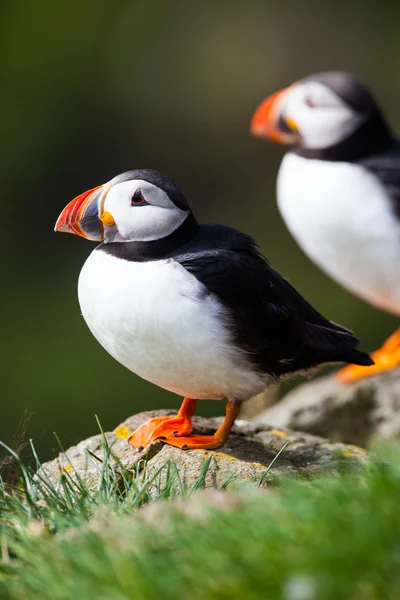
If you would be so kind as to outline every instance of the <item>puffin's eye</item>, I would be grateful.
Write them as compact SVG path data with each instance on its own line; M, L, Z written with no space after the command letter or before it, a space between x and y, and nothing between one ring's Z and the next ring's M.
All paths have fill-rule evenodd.
M145 199L140 189L137 189L133 195L131 199L131 206L136 206L141 205L148 204Z

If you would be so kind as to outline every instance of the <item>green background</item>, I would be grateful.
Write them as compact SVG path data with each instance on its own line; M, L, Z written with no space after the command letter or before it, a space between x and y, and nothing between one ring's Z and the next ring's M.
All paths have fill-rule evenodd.
M65 446L97 432L96 413L107 430L137 410L179 406L180 399L136 377L110 358L90 334L79 312L76 290L78 274L93 245L85 240L52 232L58 214L72 197L128 169L148 167L168 173L183 189L200 221L226 223L254 235L274 265L323 313L357 331L367 351L377 346L397 325L396 318L377 311L340 288L309 262L288 234L277 211L274 195L276 172L285 149L250 137L248 127L252 111L266 95L314 71L336 69L352 71L375 90L394 128L400 129L399 99L400 2L355 1L293 2L245 0L186 2L91 0L62 2L15 0L2 3L0 11L0 112L2 124L0 173L1 179L1 326L2 354L0 439L9 442L24 412L33 413L28 430L42 457L48 457L56 446L52 431L57 431ZM222 414L220 403L202 402L199 409L202 414Z

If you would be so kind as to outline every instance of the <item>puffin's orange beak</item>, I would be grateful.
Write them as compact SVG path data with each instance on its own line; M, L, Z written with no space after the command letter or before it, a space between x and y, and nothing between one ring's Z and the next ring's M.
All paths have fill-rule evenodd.
M105 198L111 186L108 183L94 188L81 194L71 201L63 210L57 220L55 227L55 232L59 231L72 233L93 241L102 241L104 238L104 228L101 220L104 203Z
M285 88L276 92L264 100L256 110L252 118L251 125L251 134L257 137L261 137L285 144L294 144L297 140L296 131L297 131L295 123L291 119L289 124L281 115L281 108L283 100L288 92L289 88Z

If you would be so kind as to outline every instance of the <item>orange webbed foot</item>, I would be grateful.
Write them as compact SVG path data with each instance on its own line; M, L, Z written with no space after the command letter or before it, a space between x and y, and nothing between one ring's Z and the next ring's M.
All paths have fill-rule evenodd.
M392 369L400 365L400 329L387 339L383 346L370 355L376 364L367 367L356 365L350 365L336 373L336 378L343 383L351 383L366 377L369 377Z
M196 400L185 398L179 411L176 417L159 417L151 419L133 432L129 439L129 443L138 451L142 450L151 443L158 440L164 443L184 450L193 449L215 449L221 447L225 442L229 434L235 420L240 410L240 403L228 402L226 406L226 413L223 422L214 435L191 435L192 427L191 419L195 410Z
M138 450L141 450L156 440L163 438L172 437L176 435L181 436L186 436L190 434L192 430L192 424L191 419L193 415L197 401L186 397L183 401L177 416L169 416L152 418L134 431L129 438L129 443Z
M129 443L138 450L141 450L156 440L166 438L172 437L176 435L180 435L185 436L190 434L192 430L191 419L177 415L173 417L172 416L160 417L151 419L134 431L129 438Z
M225 440L215 434L213 435L192 435L184 437L173 436L159 440L164 443L184 450L197 449L215 449L219 448L225 444Z

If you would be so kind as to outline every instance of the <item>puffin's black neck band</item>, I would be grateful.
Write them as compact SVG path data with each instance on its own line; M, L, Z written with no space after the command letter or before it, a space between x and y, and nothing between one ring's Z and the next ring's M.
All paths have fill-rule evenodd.
M393 141L392 135L381 113L378 111L369 118L348 138L337 144L326 148L316 149L298 148L294 152L302 157L329 161L354 162L371 155L377 154L388 149Z
M141 262L166 258L174 251L184 244L196 237L200 230L200 226L192 213L190 213L183 223L173 232L169 236L156 240L142 242L138 241L114 242L100 244L96 250L100 250L115 257L134 262Z

